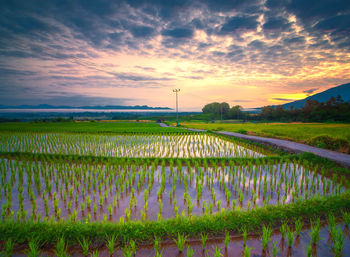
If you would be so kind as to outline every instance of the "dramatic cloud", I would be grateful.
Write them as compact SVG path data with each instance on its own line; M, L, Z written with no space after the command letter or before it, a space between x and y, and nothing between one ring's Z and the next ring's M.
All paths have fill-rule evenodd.
M115 102L167 106L173 99L171 88L181 88L181 107L201 109L208 101L221 101L244 103L249 107L271 104L275 101L297 100L282 96L292 95L301 97L350 81L350 2L343 0L207 0L203 1L195 0L166 1L152 0L93 1L70 0L34 1L14 0L0 2L0 89L2 100L10 99L14 103L43 103L48 100L60 102L58 98L68 101L92 102L96 99L102 99L108 104Z

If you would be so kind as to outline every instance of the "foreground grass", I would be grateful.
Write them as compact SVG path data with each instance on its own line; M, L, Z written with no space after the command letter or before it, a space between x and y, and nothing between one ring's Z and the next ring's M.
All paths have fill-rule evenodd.
M335 139L346 140L350 145L350 124L337 124L315 123L213 123L196 123L186 122L181 124L182 126L191 128L211 130L228 131L232 132L257 134L255 135L270 137L281 138L308 144L312 144L312 140L317 137L326 135ZM328 148L330 147L319 145L319 147ZM348 149L344 149L345 152L350 150Z

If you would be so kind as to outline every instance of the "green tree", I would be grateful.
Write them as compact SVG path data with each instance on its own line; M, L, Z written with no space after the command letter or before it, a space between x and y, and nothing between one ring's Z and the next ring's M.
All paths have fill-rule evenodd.
M220 103L216 102L214 102L204 106L202 109L203 113L207 114L211 114L213 118L227 118L227 114L229 113L230 107L228 103L224 102Z
M242 107L238 105L234 106L233 105L229 111L228 116L228 117L232 119L241 119L243 116Z

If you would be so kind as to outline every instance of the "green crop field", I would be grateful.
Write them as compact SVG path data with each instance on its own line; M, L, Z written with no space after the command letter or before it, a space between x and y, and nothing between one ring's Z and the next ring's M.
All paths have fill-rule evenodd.
M157 123L153 122L67 122L55 123L51 122L45 123L41 122L41 123L28 122L24 123L13 122L9 123L4 123L0 124L0 132L58 132L81 133L181 133L192 133L179 128L161 128Z
M350 153L350 124L337 124L315 123L209 123L189 122L185 122L180 124L185 127L200 129L226 131L252 134L262 136L279 138L308 144L320 147L343 152ZM317 140L317 137L327 136L331 140Z
M102 123L92 122L72 123L7 123L0 126L0 256L114 256L213 256L249 256L251 250L253 254L268 256L278 252L283 256L308 256L319 249L317 256L340 256L349 251L350 195L349 170L311 154L287 154L263 145L206 133L190 132L180 128L161 128L155 123ZM212 126L226 126L226 124L213 124Z

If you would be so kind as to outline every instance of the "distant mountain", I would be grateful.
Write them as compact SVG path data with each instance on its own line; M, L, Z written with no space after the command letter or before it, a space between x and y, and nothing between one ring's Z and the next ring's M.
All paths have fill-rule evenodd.
M292 105L294 109L303 108L307 100L316 100L319 102L327 102L332 96L334 97L338 97L336 96L340 95L342 99L346 102L350 101L350 83L346 84L345 84L331 88L322 92L308 97L304 99L295 101L281 105L285 108L283 109L289 109Z
M99 106L79 106L75 107L71 106L56 106L45 104L41 104L37 105L26 105L12 106L0 105L0 109L97 109L101 110L112 109L120 110L120 109L124 110L126 109L131 110L129 109L136 110L172 110L171 108L167 107L150 107L146 105L126 106L113 105Z

